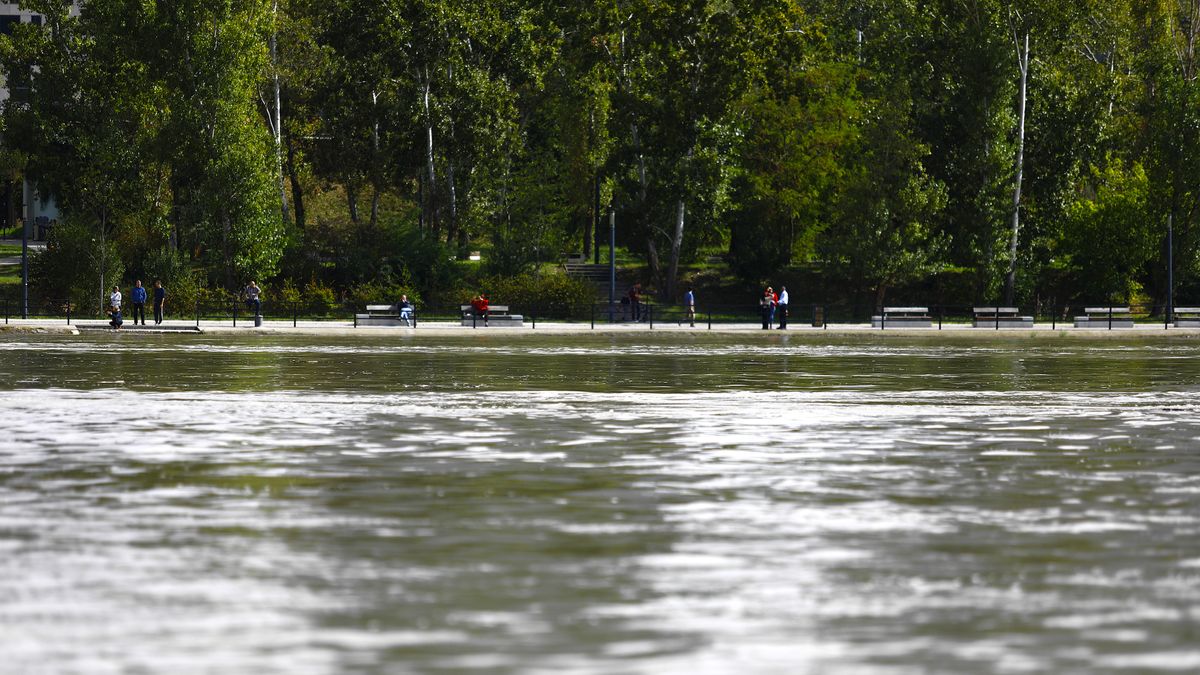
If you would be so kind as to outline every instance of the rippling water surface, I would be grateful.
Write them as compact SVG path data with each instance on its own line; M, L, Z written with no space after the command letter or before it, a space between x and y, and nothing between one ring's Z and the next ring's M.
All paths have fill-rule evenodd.
M731 338L674 334L654 336L471 336L463 339L152 336L0 337L0 670L7 672L561 672L606 673L1196 672L1200 667L1200 342L954 341L752 335Z

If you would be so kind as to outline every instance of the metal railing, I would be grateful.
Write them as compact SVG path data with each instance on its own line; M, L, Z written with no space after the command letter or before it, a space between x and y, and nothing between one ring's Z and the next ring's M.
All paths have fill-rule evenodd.
M1109 330L1131 327L1171 329L1178 322L1200 328L1200 305L1191 308L1180 302L1169 308L1162 304L1071 303L1063 304L1048 302L1029 307L1004 306L995 303L961 304L937 304L920 307L924 313L908 312L911 316L894 316L883 307L849 304L791 303L784 318L778 309L773 316L752 303L733 305L697 305L693 315L683 305L643 302L636 305L603 302L572 306L552 306L546 309L508 304L510 314L521 314L527 327L536 330L538 323L586 323L592 328L605 325L625 325L653 330L664 325L710 329L715 327L750 324L778 328L785 317L789 327L826 328L831 325L867 325L880 331L929 323L928 328L965 327L998 330L1048 324L1053 331L1066 327ZM297 327L301 321L339 323L357 326L366 308L360 303L262 300L258 314L264 321L285 322ZM108 318L91 306L84 309L63 298L30 298L27 306L8 294L0 296L5 324L18 319L62 321L68 324ZM221 298L196 302L187 308L168 302L166 318L177 326L182 320L200 327L203 322L216 322L239 326L255 322L255 314L243 299ZM464 313L460 304L436 304L416 306L411 314L412 327L432 323L447 323L482 328L482 321L471 312ZM153 316L153 304L148 302L147 313ZM396 312L396 325L404 325Z

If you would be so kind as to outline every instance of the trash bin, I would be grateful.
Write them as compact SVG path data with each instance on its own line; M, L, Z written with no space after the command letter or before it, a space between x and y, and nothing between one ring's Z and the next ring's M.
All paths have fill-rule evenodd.
M811 325L814 327L824 327L824 306L814 306Z
M256 314L254 318L254 323L255 327L261 327L262 325L262 315L260 314Z

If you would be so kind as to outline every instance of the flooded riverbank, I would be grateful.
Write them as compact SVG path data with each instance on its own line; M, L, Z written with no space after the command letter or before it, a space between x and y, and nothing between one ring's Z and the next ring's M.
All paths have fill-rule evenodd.
M309 336L6 336L0 339L1 401L8 425L0 444L0 645L17 670L216 670L296 672L665 672L1192 671L1200 667L1200 475L1195 440L1200 433L1200 345L1109 341L1023 344L1000 340L945 345L933 339L810 339L794 336L630 335L459 338L378 336L317 340Z

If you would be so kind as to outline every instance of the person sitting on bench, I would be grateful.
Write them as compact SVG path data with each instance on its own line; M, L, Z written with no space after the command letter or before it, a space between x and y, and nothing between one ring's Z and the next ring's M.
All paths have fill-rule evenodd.
M488 324L488 314L489 304L487 296L481 293L471 303L476 318L482 318L485 328Z
M399 312L399 318L403 321L406 326L411 326L411 321L413 313L414 307L413 303L407 298L407 295L402 294L400 301L397 305Z

